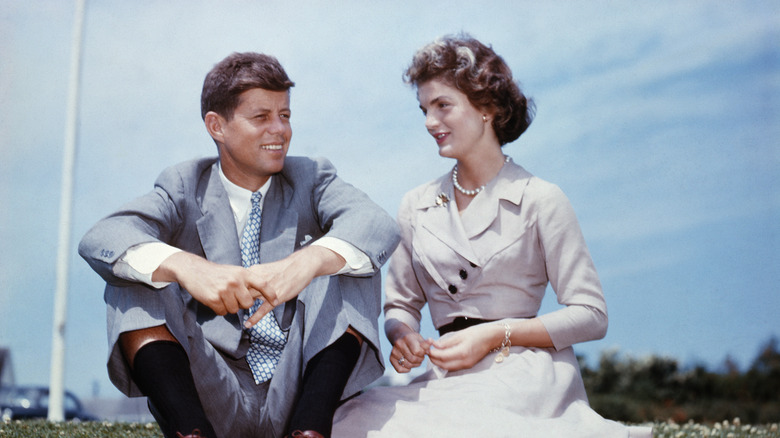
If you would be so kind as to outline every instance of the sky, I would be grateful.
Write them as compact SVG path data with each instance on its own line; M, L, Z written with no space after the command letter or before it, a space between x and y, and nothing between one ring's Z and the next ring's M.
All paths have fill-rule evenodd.
M611 324L606 338L574 346L591 363L608 350L634 359L657 355L717 370L728 356L745 370L771 336L780 336L779 236L780 205L780 3L773 1L444 1L324 1L86 1L68 283L65 386L80 396L119 397L106 376L107 351L102 281L75 252L78 241L90 226L125 202L150 190L157 175L166 167L191 158L213 155L217 152L200 119L199 98L204 75L217 62L234 51L256 51L276 55L296 85L292 90L293 136L290 155L328 156L345 180L359 187L394 217L403 193L452 169L453 161L439 157L434 140L427 134L414 90L402 82L402 75L416 49L441 35L466 32L490 45L506 60L525 93L534 99L538 114L528 131L504 151L534 175L559 185L572 202L605 290ZM0 0L0 337L0 346L10 348L17 384L48 384L68 83L75 5L67 0ZM541 312L557 309L554 293L549 289ZM427 315L422 334L435 334ZM385 358L391 349L386 340L382 346Z

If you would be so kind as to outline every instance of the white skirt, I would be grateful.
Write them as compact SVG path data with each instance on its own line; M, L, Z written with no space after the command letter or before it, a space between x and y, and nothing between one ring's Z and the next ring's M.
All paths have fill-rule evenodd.
M495 363L495 353L490 354L471 369L448 373L433 367L406 386L374 388L347 402L338 409L334 418L333 438L377 437L573 437L607 438L612 437L652 438L652 429L648 427L631 427L605 419L590 408L575 355L571 348L560 350L537 348L512 347L510 355L501 363Z

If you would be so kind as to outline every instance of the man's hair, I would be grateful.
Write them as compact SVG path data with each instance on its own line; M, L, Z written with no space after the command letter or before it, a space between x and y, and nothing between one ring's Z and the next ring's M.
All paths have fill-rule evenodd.
M277 59L272 56L251 52L233 53L215 65L207 75L204 81L201 98L201 111L203 120L209 111L213 111L228 120L232 119L235 110L239 104L239 95L245 91L252 89L259 88L271 91L288 91L294 85Z
M512 76L511 70L502 58L494 52L492 48L466 34L455 36L444 36L418 50L404 75L404 79L407 83L417 87L432 80L439 80L457 89L466 95L471 104L478 109L494 112L493 128L501 145L514 141L529 127L534 115L534 102L525 96Z

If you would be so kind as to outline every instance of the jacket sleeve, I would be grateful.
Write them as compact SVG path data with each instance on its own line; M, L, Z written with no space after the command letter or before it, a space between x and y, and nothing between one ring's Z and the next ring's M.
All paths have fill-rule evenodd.
M398 226L390 215L363 192L339 178L333 165L325 158L314 159L316 178L312 188L311 199L321 228L327 235L350 243L369 257L374 268L373 272L365 274L366 277L375 274L382 267L398 244L399 240Z
M113 266L128 249L139 244L151 242L170 242L181 222L180 209L173 200L171 193L182 190L181 178L174 168L169 168L160 175L152 191L124 205L120 209L99 221L84 235L79 244L78 251L81 256L106 282L114 284L125 284L128 282L114 275Z

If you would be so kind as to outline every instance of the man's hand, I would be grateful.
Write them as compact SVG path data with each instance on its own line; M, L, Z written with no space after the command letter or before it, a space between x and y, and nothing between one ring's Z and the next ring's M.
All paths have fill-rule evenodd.
M334 274L344 266L346 260L331 250L320 246L312 245L296 252L279 261L255 265L249 268L214 263L202 257L186 252L179 252L168 257L152 275L152 281L177 282L198 301L212 309L217 314L237 313L239 309L250 309L257 298L264 300L262 305L245 323L245 327L251 327L276 306L296 297L317 276Z
M255 265L247 269L251 272L252 286L261 296L264 301L263 305L246 321L245 326L250 327L255 324L276 306L295 297L318 276L335 274L344 266L346 260L331 250L317 245L311 245L292 254L284 259L274 262Z
M231 313L237 313L240 308L247 309L252 306L256 297L261 297L256 285L257 279L253 278L250 271L241 267L214 263L194 254L183 252L178 252L165 259L152 276L152 281L177 282L198 301L210 308L216 313L220 315Z

